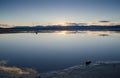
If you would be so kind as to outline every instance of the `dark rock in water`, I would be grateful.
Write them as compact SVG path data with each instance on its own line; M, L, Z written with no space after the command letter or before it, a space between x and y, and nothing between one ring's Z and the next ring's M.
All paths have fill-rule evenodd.
M87 62L84 64L89 65L93 62L89 61L85 61Z

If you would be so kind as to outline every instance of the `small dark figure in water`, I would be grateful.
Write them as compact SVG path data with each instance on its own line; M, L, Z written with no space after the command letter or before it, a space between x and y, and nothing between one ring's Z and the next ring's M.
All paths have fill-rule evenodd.
M35 33L38 34L38 32Z
M86 61L85 64L87 65L89 65L93 62L90 61Z

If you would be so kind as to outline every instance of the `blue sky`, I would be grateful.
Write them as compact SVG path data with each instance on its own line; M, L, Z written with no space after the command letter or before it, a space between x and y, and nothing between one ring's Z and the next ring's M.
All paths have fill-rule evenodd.
M97 21L109 21L117 23L120 23L120 0L0 0L0 25L8 26L11 25L45 25L70 23L89 23L93 22L98 23Z

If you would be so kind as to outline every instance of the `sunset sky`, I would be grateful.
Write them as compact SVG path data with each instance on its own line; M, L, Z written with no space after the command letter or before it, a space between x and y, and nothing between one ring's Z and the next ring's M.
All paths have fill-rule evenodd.
M27 25L55 25L59 24L61 25L65 25L69 23L86 23L90 25L91 24L101 24L99 25L106 24L120 24L120 0L0 0L0 26L10 26ZM107 22L104 22L105 21Z

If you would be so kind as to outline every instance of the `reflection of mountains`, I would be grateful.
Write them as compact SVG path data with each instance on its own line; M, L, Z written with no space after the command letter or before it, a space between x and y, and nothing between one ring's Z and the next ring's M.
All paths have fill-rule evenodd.
M118 26L36 26L32 27L28 26L18 26L10 28L0 28L0 33L12 33L27 32L42 32L40 31L45 32L47 32L45 31L50 32L57 31L66 30L79 31L77 30L84 31L114 31L119 32L120 30L120 25L116 25ZM54 31L51 31L52 30Z

